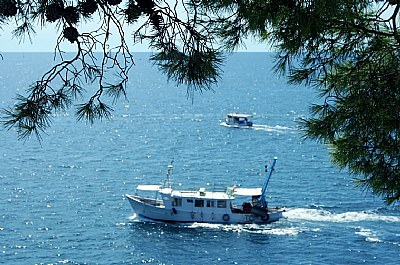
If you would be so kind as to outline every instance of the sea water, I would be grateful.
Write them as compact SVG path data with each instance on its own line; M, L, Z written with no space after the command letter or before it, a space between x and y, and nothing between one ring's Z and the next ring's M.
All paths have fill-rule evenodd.
M289 85L272 71L273 59L270 53L237 53L228 55L221 80L212 90L194 94L194 98L188 98L186 86L176 86L148 62L149 53L139 53L134 55L136 64L130 73L127 98L116 102L111 120L96 121L93 125L77 122L72 109L54 114L52 125L43 136L43 141L39 142L34 138L19 141L15 130L0 129L0 264L365 264L398 264L400 257L400 213L398 207L386 207L382 200L355 186L352 175L330 163L328 146L304 139L298 125L300 118L309 116L308 107L320 101L311 87ZM137 184L160 184L166 175L167 165L174 159L173 182L181 188L208 188L228 186L253 187L261 186L265 179L264 165L269 165L275 156L278 160L268 187L268 204L288 207L282 220L268 225L231 225L197 224L183 225L148 222L136 217L124 195L133 192ZM45 73L52 64L53 53L4 53L0 65L0 109L12 107L17 94L26 95L26 88ZM236 129L223 126L225 114L232 112L253 114L254 127L249 129ZM95 87L87 86L87 92L91 93ZM78 104L88 99L88 93ZM113 100L103 98L109 104Z

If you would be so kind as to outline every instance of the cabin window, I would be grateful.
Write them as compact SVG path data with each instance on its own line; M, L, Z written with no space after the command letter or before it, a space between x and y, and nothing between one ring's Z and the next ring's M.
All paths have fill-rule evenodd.
M172 206L180 206L178 207L182 206L182 199L180 198L173 198Z
M187 199L188 204L189 203L193 203L193 199Z
M204 200L195 200L195 207L204 207Z
M220 208L226 208L226 201L224 200L218 200L217 203L217 207Z
M207 200L207 207L214 208L215 206L215 201L213 200Z

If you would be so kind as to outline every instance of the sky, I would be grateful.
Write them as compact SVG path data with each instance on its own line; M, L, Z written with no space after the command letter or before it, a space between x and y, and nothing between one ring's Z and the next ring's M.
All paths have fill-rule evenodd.
M13 26L7 25L2 25L2 27L0 30L0 53L3 52L53 52L56 45L57 38L58 34L55 30L55 26L51 25L47 28L41 29L38 26L36 30L36 35L33 35L32 42L27 38L22 41L13 37L11 33L13 29ZM246 40L246 48L241 48L237 51L264 52L268 50L266 44L259 44L254 40L248 39L250 40ZM144 44L140 45L136 44L133 48L133 42L129 34L126 34L127 39L126 40L131 48L132 48L131 52L144 52L149 51L148 47ZM75 51L76 49L75 45L70 44L67 40L63 44L63 51Z

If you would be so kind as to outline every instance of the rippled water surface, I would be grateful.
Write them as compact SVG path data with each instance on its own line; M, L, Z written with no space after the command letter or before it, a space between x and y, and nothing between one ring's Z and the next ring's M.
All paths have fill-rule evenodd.
M228 57L222 80L214 90L195 95L193 102L186 97L186 88L171 84L147 62L148 54L137 54L135 67L131 73L127 100L120 100L116 105L113 120L97 122L92 126L76 121L72 111L55 114L51 127L40 144L34 138L19 142L15 131L0 130L0 264L266 264L397 264L400 257L400 214L398 208L385 206L381 200L355 187L349 174L339 170L330 163L326 146L303 140L295 122L300 118L308 115L308 106L318 101L310 88L289 86L271 73L272 61L269 54L257 53L240 53ZM164 179L167 164L174 158L174 183L187 188L235 185L251 188L264 182L263 168L275 155L279 158L269 186L270 204L288 206L284 219L270 225L212 225L202 224L180 225L146 222L137 218L123 194L132 192L137 184L159 183ZM30 53L6 54L0 62L0 108L6 108L13 105L16 93L25 94L25 88L51 65L52 54ZM231 129L220 124L228 112L254 113L254 129Z

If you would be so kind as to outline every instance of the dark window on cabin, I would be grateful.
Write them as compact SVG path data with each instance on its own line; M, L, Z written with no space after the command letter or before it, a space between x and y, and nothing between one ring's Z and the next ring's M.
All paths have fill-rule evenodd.
M182 199L180 198L173 198L172 206L178 206L178 207L182 206Z
M195 207L204 207L204 200L195 200Z
M193 200L191 199L187 199L188 204L189 203L193 203Z
M220 208L226 208L226 201L224 200L218 200L217 203L217 207Z
M207 200L207 207L214 208L215 206L215 201L213 200Z

